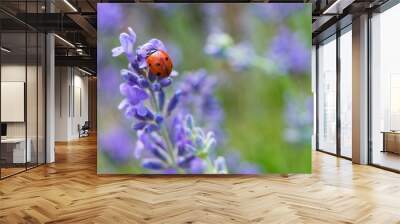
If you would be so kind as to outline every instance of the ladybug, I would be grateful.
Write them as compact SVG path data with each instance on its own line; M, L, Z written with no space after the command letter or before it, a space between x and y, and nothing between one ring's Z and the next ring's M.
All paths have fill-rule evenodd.
M173 66L172 60L166 52L162 50L155 50L148 55L146 59L147 64L151 73L155 75L160 78L164 78L168 77L171 73Z

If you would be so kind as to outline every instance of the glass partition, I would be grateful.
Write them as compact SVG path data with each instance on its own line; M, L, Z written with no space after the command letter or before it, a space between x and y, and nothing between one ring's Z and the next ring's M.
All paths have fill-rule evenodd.
M336 38L334 35L324 43L320 44L318 50L318 149L324 151L331 153L336 153L336 83Z
M3 178L25 170L26 168L26 162L31 162L31 150L26 150L30 143L27 144L26 107L26 93L27 87L26 83L27 68L26 64L27 58L26 37L26 33L24 32L11 32L7 33L3 32L1 35L1 45L2 49L1 64L1 121L2 129L1 150L2 168L1 173Z
M32 27L18 20L12 16L13 14L6 14L0 11L0 20L12 21L13 25L11 26L6 23L0 22L0 45L1 49L0 66L0 96L0 102L1 139L0 150L0 177L1 179L37 166L37 165L45 163L45 63L46 55L45 48L46 40L44 34ZM25 12L32 13L37 13L43 11L43 1L20 1L16 5L15 2L1 2L0 7L4 6L15 9L19 16L23 16Z

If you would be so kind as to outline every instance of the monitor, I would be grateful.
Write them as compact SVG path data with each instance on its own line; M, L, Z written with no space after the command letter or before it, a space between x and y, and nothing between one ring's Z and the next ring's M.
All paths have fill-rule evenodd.
M1 136L7 136L7 124L5 123L1 123Z

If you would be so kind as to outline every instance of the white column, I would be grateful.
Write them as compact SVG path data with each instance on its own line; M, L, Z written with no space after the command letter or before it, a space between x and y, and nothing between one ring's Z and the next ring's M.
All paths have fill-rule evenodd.
M55 146L54 142L55 128L55 45L54 34L50 33L46 35L46 163L50 163L55 162ZM54 6L50 1L46 1L46 12L54 12Z
M46 101L47 105L46 112L47 117L46 118L46 141L47 145L46 152L46 163L51 163L55 161L54 135L55 131L55 53L54 34L47 34L46 39L47 50L46 55L47 64L46 79L46 87L47 85L46 94Z
M362 15L354 19L353 19L352 30L353 34L352 35L352 71L353 75L352 84L352 93L353 97L352 102L352 159L354 163L363 164L368 164L368 15Z

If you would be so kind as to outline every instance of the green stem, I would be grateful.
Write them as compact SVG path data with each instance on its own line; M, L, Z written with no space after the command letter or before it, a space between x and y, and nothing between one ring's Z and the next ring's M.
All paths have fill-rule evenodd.
M175 155L174 150L174 148L170 139L170 137L166 126L164 121L161 125L160 130L161 133L160 133L167 145L167 152L171 159L172 160L170 165L177 170L178 173L184 173L184 172L177 164L177 155ZM159 105L157 103L156 97L154 91L150 88L149 88L151 99L150 98L151 105L159 115L161 113ZM151 83L149 79L148 80L148 76L146 73L146 79Z

